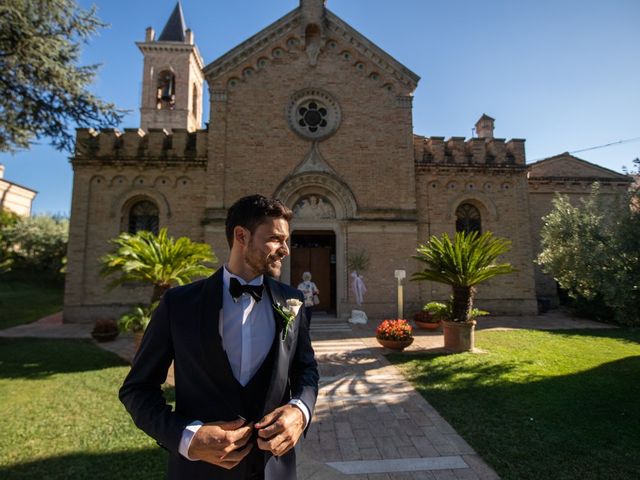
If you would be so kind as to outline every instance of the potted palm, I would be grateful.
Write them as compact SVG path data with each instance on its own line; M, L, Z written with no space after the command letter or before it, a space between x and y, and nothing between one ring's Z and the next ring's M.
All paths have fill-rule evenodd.
M192 242L188 237L182 237L175 240L167 235L167 229L163 227L157 235L149 231L140 231L134 234L124 232L110 242L116 245L115 251L101 258L102 265L101 274L105 276L117 275L110 285L112 287L128 282L141 282L151 284L153 288L151 303L158 301L166 291L173 285L182 285L189 282L196 277L202 277L210 275L213 271L206 263L215 264L218 260L208 244Z
M408 324L407 320L401 319L395 319L393 320L383 320L378 326L376 330L376 339L383 347L395 350L401 351L413 343L412 327Z
M140 305L121 317L118 323L120 331L133 332L138 345L156 307L165 291L173 285L182 285L189 282L194 278L208 276L214 271L205 264L215 264L218 260L208 244L196 243L185 237L175 240L167 234L167 229L163 227L157 235L149 231L140 231L135 234L123 233L110 241L117 246L114 251L102 257L102 276L116 276L110 284L110 288L129 282L140 282L152 285L153 290L149 305Z
M425 264L425 268L413 274L411 280L416 281L433 281L449 285L453 291L449 309L443 313L443 329L446 349L456 352L471 351L474 347L474 328L476 323L474 317L473 302L477 285L496 276L511 273L515 269L508 263L496 263L497 258L509 250L511 244L508 240L496 237L489 231L481 235L476 232L456 232L453 242L446 232L440 237L432 236L427 243L419 246L415 258Z

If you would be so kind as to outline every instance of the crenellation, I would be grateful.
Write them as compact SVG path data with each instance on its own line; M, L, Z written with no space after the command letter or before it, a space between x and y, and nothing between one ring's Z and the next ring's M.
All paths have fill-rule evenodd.
M506 142L507 159L507 163L513 163L524 166L526 164L525 153L525 139L519 139L515 138Z
M468 138L454 136L445 141L443 137L426 137L414 134L414 155L415 163L421 165L427 164L473 166L488 166L503 167L516 166L521 167L525 165L525 156L524 145L525 139L512 139L508 141L502 138L480 138L476 137Z
M166 157L167 153L166 150L167 143L167 139L169 136L169 132L164 129L160 129L150 128L147 135L148 141L148 145L146 155L152 157L160 157L158 156Z
M119 151L118 144L119 144L118 140L121 135L120 131L116 129L110 128L108 129L102 129L98 138L98 146L99 144L98 153L99 156L114 155Z
M470 163L475 164L483 164L487 163L487 158L486 143L484 139L476 138L469 138L465 143L468 156L470 159Z
M433 137L427 138L426 150L428 151L432 159L433 163L444 163L445 159L445 150L444 137L439 137L435 136Z
M448 139L445 144L445 151L446 163L463 164L468 163L466 158L464 144L464 137L459 137L455 136Z
M123 133L115 129L104 129L98 132L91 129L77 129L76 138L76 153L74 157L74 162L95 160L104 161L129 161L139 162L143 157L147 161L154 158L173 161L201 159L207 157L208 147L208 130L190 132L186 129L176 129L171 133L163 129L150 129L148 133L138 128L126 128Z
M487 164L503 165L506 161L506 150L505 139L499 138L492 138L486 142L487 150Z
M144 138L145 134L143 130L138 128L125 128L124 134L122 135L122 139L123 145L122 152L123 156L128 157L133 157L137 156L140 148L141 140Z
M82 158L91 157L97 149L97 140L98 132L90 128L78 128L76 131L76 135L75 158Z

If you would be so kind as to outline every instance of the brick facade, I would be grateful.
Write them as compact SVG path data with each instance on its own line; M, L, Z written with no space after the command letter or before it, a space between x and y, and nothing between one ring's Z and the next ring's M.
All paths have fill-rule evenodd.
M364 309L372 319L395 316L396 286L394 270L416 271L420 265L411 258L417 246L431 235L455 231L457 207L467 202L480 212L482 229L513 240L513 248L506 257L519 271L480 286L477 305L494 313L531 314L537 311L533 255L538 244L539 216L548 209L553 187L543 196L531 197L523 140L493 139L493 119L483 115L479 139L427 137L413 135L411 98L420 78L325 8L323 0L302 0L302 5L204 68L190 33L183 43L156 41L151 31L139 46L144 56L142 130L78 131L77 150L73 159L74 177L68 272L65 299L65 321L77 322L117 316L133 303L147 299L147 289L134 286L108 291L99 275L98 258L109 250L108 240L127 228L128 212L137 199L148 199L157 206L160 226L167 226L171 234L209 243L223 263L228 253L223 226L226 210L237 198L254 192L278 197L301 214L292 221L292 231L324 232L335 236L335 265L336 315L345 318L356 305L349 287L348 254L365 250L371 261L364 277L368 289ZM405 283L405 313L409 315L427 301L446 298L449 292L443 285ZM171 67L176 75L174 108L156 108L156 80L152 73ZM210 120L207 131L199 129L202 108L189 92L206 80L210 94ZM296 285L287 262L282 279ZM328 125L310 128L324 116ZM314 109L315 118L300 113Z

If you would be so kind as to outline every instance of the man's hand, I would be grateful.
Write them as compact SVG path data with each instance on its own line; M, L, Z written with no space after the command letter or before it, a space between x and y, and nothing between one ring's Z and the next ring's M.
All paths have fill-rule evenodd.
M188 452L189 458L200 460L228 469L235 467L248 454L252 447L252 443L247 443L251 437L253 430L253 424L248 424L242 419L238 419L231 422L215 422L204 424L196 433L191 442Z
M281 456L294 447L304 430L305 419L304 415L300 409L293 405L288 404L275 409L254 425L258 431L258 437L257 441L258 447L262 450L270 451L275 456Z

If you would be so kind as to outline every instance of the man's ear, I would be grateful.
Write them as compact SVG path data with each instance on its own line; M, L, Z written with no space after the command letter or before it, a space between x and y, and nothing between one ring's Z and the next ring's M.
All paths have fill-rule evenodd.
M250 234L249 230L241 226L235 226L233 232L233 236L234 244L237 244L239 246L247 246L250 238Z

